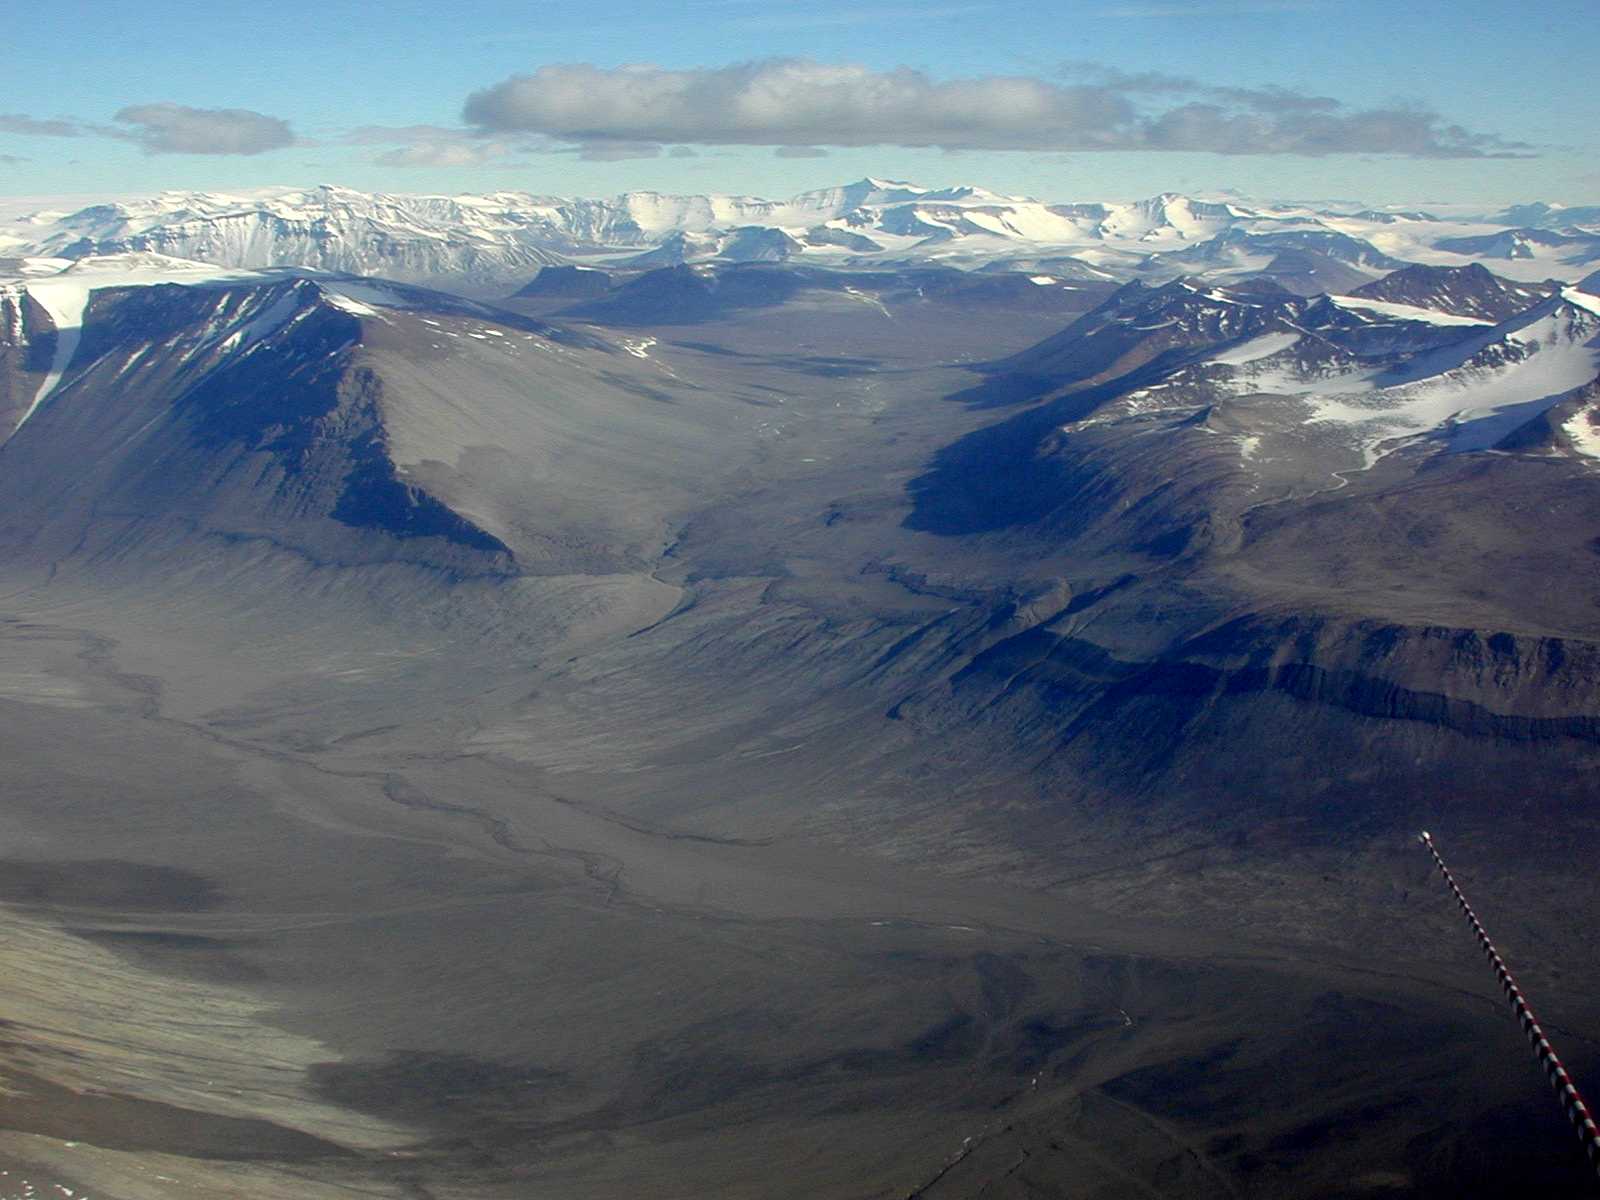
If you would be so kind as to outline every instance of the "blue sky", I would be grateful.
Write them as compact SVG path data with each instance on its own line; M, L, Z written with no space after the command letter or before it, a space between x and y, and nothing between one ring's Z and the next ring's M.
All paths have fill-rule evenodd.
M1253 196L1477 203L1600 199L1600 138L1586 94L1600 39L1588 2L1518 11L1507 3L1352 0L1094 0L1080 3L886 0L870 7L830 0L561 3L356 4L343 0L207 5L148 0L144 4L58 3L10 15L0 60L8 97L0 103L0 195L89 194L322 183L401 191L523 190L598 195L633 188L783 194L871 174L935 184L971 182L1055 200L1234 189Z

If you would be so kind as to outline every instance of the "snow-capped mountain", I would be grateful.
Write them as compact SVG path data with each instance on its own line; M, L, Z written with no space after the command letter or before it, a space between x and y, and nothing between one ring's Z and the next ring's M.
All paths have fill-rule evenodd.
M1485 235L1443 239L1437 244L1437 248L1455 254L1501 260L1536 260L1573 264L1588 263L1600 260L1600 235L1577 232L1562 233L1540 228L1525 227L1508 229Z
M69 258L139 253L154 253L234 268L303 267L413 281L444 278L481 279L531 274L541 265L562 260L558 251L575 245L555 224L544 222L530 198L464 197L393 197L322 187L244 195L168 192L153 198L96 205L66 214L36 214L12 228L13 238L34 235L17 248L22 254Z
M1397 283L1388 293L1430 302L1420 305L1362 295L1307 298L1222 288L1184 279L1154 289L1132 282L1059 334L995 366L997 392L1025 380L1033 396L1082 396L1086 408L1070 429L1148 433L1155 422L1194 419L1237 440L1241 470L1295 474L1310 481L1365 468L1406 446L1454 452L1531 444L1524 426L1551 427L1544 452L1593 459L1600 444L1592 422L1596 386L1600 386L1600 299L1572 287L1528 294L1519 309L1501 319L1456 313L1432 303L1493 308L1519 290L1488 275L1410 270L1387 277ZM1431 285L1441 300L1431 302L1423 285Z
M1600 205L1570 206L1540 202L1511 206L1497 217L1507 226L1532 226L1550 229L1600 228Z
M1566 288L1505 322L1464 330L1467 335L1375 370L1360 364L1341 371L1279 372L1280 363L1265 363L1235 386L1303 398L1310 405L1309 424L1345 435L1371 462L1409 438L1430 434L1454 451L1488 448L1577 389L1593 383L1600 374L1600 299Z
M1525 310L1551 291L1548 286L1519 285L1500 278L1479 263L1462 267L1438 267L1418 265L1395 271L1352 292L1353 296L1380 301L1403 304L1456 315L1497 321L1507 319Z
M934 189L897 181L869 178L780 200L734 195L632 192L601 199L565 198L519 191L449 196L367 193L333 186L234 193L174 191L69 210L33 210L0 222L0 253L16 257L79 258L151 252L233 268L296 267L369 275L489 293L525 283L542 265L576 261L628 268L705 261L798 261L852 267L941 263L964 268L1054 262L1073 273L1119 279L1204 274L1223 280L1265 274L1295 292L1350 290L1408 262L1456 265L1475 260L1498 261L1519 278L1577 278L1599 253L1594 235L1506 225L1491 218L1462 222L1404 210L1318 208L1207 200L1171 193L1134 201L1053 203L967 186Z

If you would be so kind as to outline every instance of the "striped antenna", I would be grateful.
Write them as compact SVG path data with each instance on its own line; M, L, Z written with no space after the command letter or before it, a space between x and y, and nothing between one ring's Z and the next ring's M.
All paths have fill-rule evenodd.
M1600 1132L1586 1105L1536 1019L1521 991L1435 846L1429 833L1423 830L1418 839L1429 852L1477 939L1538 1059L1577 1133L1592 1166L1600 1173Z

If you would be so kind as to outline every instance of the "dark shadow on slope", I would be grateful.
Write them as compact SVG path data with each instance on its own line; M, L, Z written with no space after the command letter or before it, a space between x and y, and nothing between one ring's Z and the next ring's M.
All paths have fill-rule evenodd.
M339 498L330 514L333 519L355 528L372 528L402 539L436 537L491 554L510 554L509 547L418 487L400 480L379 434L368 431L350 446L351 465Z
M1166 373L1173 365L1163 356L1116 380L1057 398L965 435L935 454L928 470L907 484L913 508L902 524L904 528L947 536L992 532L1039 521L1071 500L1071 467L1058 456L1041 452L1044 446L1064 425L1085 418L1101 405ZM1053 385L1035 376L997 376L986 387L988 397L1001 396L1009 386L1022 399L1047 394ZM1000 403L972 397L977 388L946 397L982 408Z

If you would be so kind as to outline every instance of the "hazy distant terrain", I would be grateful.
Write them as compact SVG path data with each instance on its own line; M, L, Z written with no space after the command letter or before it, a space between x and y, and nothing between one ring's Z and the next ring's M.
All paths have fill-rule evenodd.
M1095 212L867 182L775 206L544 206L541 238L479 273L440 259L405 270L196 251L213 208L49 217L50 242L21 245L0 292L0 727L9 784L0 812L0 1168L47 1194L101 1197L1192 1197L1589 1195L1588 1172L1413 834L1432 828L1581 1081L1600 1079L1591 861L1600 845L1600 313L1580 228L1550 240L1451 228L1465 250L1421 238L1425 214L1247 215L1195 200ZM817 246L751 261L726 248L806 243Z

